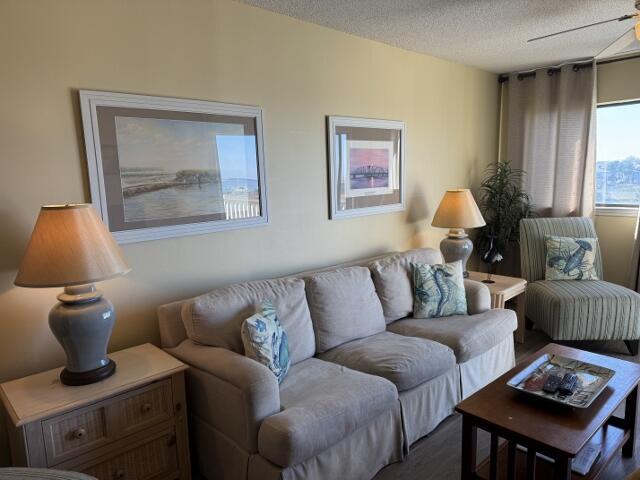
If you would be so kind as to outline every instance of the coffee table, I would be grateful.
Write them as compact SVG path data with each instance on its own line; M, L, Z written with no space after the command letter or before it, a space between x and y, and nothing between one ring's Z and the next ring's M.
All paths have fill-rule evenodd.
M462 450L462 479L487 478L493 480L499 478L522 478L533 479L538 478L564 480L572 478L571 461L595 435L600 435L603 450L586 476L573 474L573 479L597 479L614 455L621 449L623 457L632 457L634 451L638 390L640 379L640 365L610 357L555 344L549 344L530 356L511 370L459 404L456 409L462 416L463 429ZM545 353L563 356L610 368L616 372L605 389L587 409L573 409L523 394L507 386L506 382L534 360ZM478 427L491 434L490 456L478 465L476 443ZM624 402L625 406L624 418L613 416L614 410ZM539 459L537 452L554 459L554 463ZM517 444L526 447L526 453L516 448Z

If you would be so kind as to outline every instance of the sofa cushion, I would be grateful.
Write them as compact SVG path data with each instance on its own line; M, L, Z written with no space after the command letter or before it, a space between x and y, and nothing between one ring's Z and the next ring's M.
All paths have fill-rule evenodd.
M385 318L387 323L409 316L413 311L413 289L411 273L411 263L438 264L443 262L442 255L438 250L425 248L394 254L372 262L369 266L375 286L383 308Z
M276 309L271 301L267 300L260 305L259 310L252 316L244 320L241 327L241 336L246 356L266 366L276 377L280 384L286 375L290 366L287 335L279 321Z
M316 352L321 353L349 341L368 336L385 331L385 322L381 305L368 269L364 267L357 266L321 272L305 278L307 297L316 339Z
M597 238L584 238L566 237L551 235L545 236L546 259L545 280L598 280L598 277L595 264L596 254L599 247Z
M514 311L503 309L494 309L475 315L459 315L447 317L430 319L419 319L409 318L395 322L387 327L389 331L404 335L429 339L448 346L453 350L458 363L462 363L487 351L512 334L517 329L517 319Z
M555 340L634 340L640 338L640 294L623 286L600 280L588 281L537 281L527 285L526 308L527 316L550 337Z
M411 263L414 289L414 299L413 318L431 318L458 315L463 315L467 313L467 306L463 276L462 261L457 261L452 263L431 265Z
M256 306L267 300L271 300L276 308L280 322L288 337L290 359L292 364L299 362L312 356L315 352L315 343L311 319L305 295L304 282L300 279L290 278L249 282L231 285L219 288L185 302L182 308L182 318L189 338L198 343L228 349L238 353L244 353L241 337L241 326L243 321L255 312Z
M380 415L399 406L397 391L393 384L383 378L365 374L319 359L311 358L292 367L289 373L281 385L280 395L282 407L282 411L265 419L261 425L258 437L258 450L261 455L277 465L284 467L297 464L322 452L365 425Z
M400 335L390 332L383 332L375 335L343 344L320 355L321 359L336 363L355 370L385 378L395 384L399 392L408 390L440 375L446 372L455 366L456 360L452 350L447 346L425 339Z

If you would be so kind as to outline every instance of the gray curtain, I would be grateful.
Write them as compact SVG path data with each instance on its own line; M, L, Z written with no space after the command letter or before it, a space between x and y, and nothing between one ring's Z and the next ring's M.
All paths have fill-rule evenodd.
M532 75L510 74L508 82L503 83L501 134L501 160L510 160L514 166L527 172L524 181L526 190L530 195L538 214L545 217L592 216L594 209L596 74L595 64L578 67L571 65L562 66L559 70L539 69Z

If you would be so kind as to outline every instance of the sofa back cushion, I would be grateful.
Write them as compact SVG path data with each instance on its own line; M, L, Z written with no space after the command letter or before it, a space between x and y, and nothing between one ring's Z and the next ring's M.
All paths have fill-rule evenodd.
M387 323L409 316L413 310L413 292L411 263L424 264L438 264L443 263L442 255L437 249L425 248L394 254L374 261L369 265L377 293L382 304L385 319Z
M305 279L306 285L307 297L315 334L317 353L321 353L349 341L369 336L384 331L386 327L382 307L371 278L370 272L366 267L354 266L313 274Z
M231 285L219 288L185 302L182 308L182 319L189 338L196 342L207 345L225 348L243 355L244 351L241 336L241 326L243 321L255 313L257 306L266 300L271 300L276 309L281 324L288 337L290 361L294 364L313 356L315 352L315 343L313 329L305 294L304 281L300 279L290 278L283 279L256 281Z

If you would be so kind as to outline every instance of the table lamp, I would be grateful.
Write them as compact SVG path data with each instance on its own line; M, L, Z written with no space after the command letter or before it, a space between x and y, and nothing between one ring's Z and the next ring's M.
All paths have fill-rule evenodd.
M440 249L446 262L462 261L464 277L468 277L466 265L473 249L473 244L466 233L464 228L477 228L486 224L478 207L469 189L446 190L432 221L431 226L450 229L446 237L440 242Z
M39 288L64 287L64 291L57 296L59 302L51 310L49 316L50 328L66 353L66 366L60 374L61 383L68 385L85 385L107 378L115 372L115 363L107 357L107 346L115 320L113 305L94 287L94 282L125 274L130 270L119 247L90 204L44 205L40 212L14 283L18 286Z

